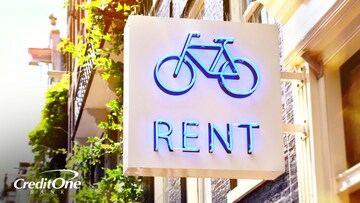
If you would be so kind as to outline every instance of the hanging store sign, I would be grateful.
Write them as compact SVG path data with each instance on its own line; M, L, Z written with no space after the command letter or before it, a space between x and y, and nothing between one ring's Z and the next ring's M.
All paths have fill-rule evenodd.
M148 176L208 177L237 178L274 179L284 172L284 162L281 111L280 78L278 44L278 34L276 26L270 25L159 18L139 16L130 16L125 29L124 64L124 169L125 175Z

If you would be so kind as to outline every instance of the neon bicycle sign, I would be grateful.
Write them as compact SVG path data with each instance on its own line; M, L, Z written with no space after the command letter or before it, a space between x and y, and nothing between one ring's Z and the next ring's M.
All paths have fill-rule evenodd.
M208 78L218 79L219 85L223 91L231 97L240 98L244 98L249 96L254 93L258 86L260 81L260 74L256 65L251 61L245 58L240 57L236 58L232 58L226 44L233 44L235 39L228 37L217 37L213 40L215 44L201 44L191 43L193 38L200 38L200 32L190 32L188 35L180 54L167 55L158 62L154 70L154 78L157 85L163 92L172 95L181 95L186 93L194 86L196 79L196 72L194 66L195 66ZM161 79L160 72L161 67L168 61L175 61L177 66L170 68L175 68L172 76L174 80L179 76L180 70L187 67L190 73L190 79L188 83L179 88L170 87ZM241 72L238 67L242 65L250 71L253 80L250 88L243 90L236 90L229 85L229 81L237 81L241 79ZM217 53L209 68L206 68L203 64L190 50L215 50ZM216 68L222 55L225 59L225 61L216 71Z

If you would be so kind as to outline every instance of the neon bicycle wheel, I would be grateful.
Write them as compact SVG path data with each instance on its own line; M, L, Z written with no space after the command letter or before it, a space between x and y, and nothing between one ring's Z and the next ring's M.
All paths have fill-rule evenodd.
M184 94L190 90L193 86L195 82L195 70L189 62L184 59L182 63L179 71L177 75L175 75L175 70L177 65L181 58L177 55L171 55L166 57L165 57L159 61L154 70L154 75L155 81L158 87L164 92L171 95L180 95Z
M257 88L259 84L260 80L260 74L256 65L247 59L245 58L237 58L233 60L236 67L232 68L229 62L225 62L220 69L221 74L218 80L220 86L224 92L230 96L237 98L244 98L250 96Z

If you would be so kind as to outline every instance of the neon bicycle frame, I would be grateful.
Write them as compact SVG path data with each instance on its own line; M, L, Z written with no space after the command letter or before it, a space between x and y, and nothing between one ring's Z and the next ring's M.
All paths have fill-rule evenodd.
M234 38L224 37L218 37L214 39L214 43L218 44L190 44L192 38L200 38L200 33L196 32L193 32L188 34L186 41L180 55L180 59L177 64L174 74L174 78L178 75L182 64L186 56L201 70L206 77L211 78L219 78L221 74L221 76L225 76L226 79L239 79L239 74L238 70L235 65L233 58L229 54L229 52L226 46L227 44L231 44L234 42ZM206 69L204 65L199 60L189 49L212 50L216 50L218 51L209 69ZM217 73L215 70L215 68L222 54L223 54L226 60L229 64L232 72L224 72L220 71L227 65L226 61Z
M191 43L192 38L200 38L200 32L190 32L187 37L180 55L175 54L166 56L159 61L155 67L154 72L154 78L157 85L163 92L172 95L182 95L189 91L193 86L196 80L196 73L194 65L199 68L202 73L208 78L215 78L217 79L221 89L227 94L232 97L239 98L244 98L250 96L258 87L260 79L260 74L255 64L246 58L232 58L226 45L234 43L234 39L229 37L217 37L213 40L215 44L201 44ZM189 68L191 77L189 83L183 88L177 88L175 89L167 87L160 78L159 71L160 67L169 60L177 60L177 62L173 74L173 78L177 78L180 72L180 69L185 67ZM235 63L243 65L251 72L253 79L251 87L249 90L236 91L228 83L228 79L233 80L240 80L240 72ZM208 70L195 55L191 51L191 49L202 50L215 50L217 53ZM225 62L220 66L218 70L215 70L222 55L224 56ZM226 70L229 66L230 71Z

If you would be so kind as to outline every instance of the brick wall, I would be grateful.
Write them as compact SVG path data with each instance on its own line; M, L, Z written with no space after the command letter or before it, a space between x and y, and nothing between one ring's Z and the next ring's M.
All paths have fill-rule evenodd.
M230 183L229 179L211 179L211 188L212 198L212 202L217 203L226 203L227 201L227 194L230 190Z
M238 202L243 203L259 203L282 202L299 202L298 195L298 190L296 170L296 165L295 142L294 135L284 135L284 139L285 147L284 151L285 155L285 173L273 181L267 181L257 189L253 192L248 195L243 199Z
M181 202L181 191L180 178L176 177L169 177L168 188L169 188L168 199L170 203L176 203Z
M243 203L264 202L268 203L273 202L299 202L298 191L297 169L296 160L296 156L295 135L289 134L283 134L284 144L285 173L276 179L272 181L267 181L262 185L239 202ZM291 124L294 123L293 103L292 88L292 84L289 82L281 82L282 104L282 113L283 123ZM282 29L280 25L278 25L279 31L279 37L280 57L282 57ZM286 71L281 68L280 68L281 71Z
M204 0L204 15L203 19L206 20L223 20L223 0Z

